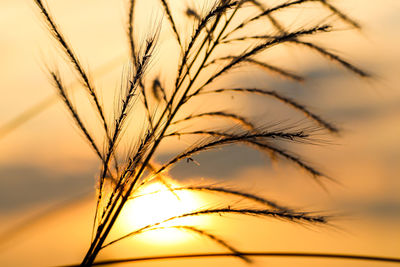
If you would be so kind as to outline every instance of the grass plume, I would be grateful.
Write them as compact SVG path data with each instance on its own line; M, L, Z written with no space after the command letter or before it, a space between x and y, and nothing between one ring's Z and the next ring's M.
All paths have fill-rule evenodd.
M216 81L225 77L234 69L256 66L288 79L300 82L306 79L301 74L273 65L262 57L274 47L289 44L306 47L341 65L353 73L363 77L369 77L367 73L339 56L313 42L322 33L330 33L333 25L315 24L305 27L300 25L295 29L286 28L275 16L287 9L302 8L305 4L327 9L349 25L359 29L359 24L326 0L301 0L285 2L267 7L264 1L246 0L216 0L202 14L187 6L186 12L188 23L192 23L192 32L185 34L179 30L175 13L170 2L163 0L158 1L166 16L179 55L177 59L175 76L170 77L168 82L161 82L158 75L151 75L150 63L156 56L155 50L159 49L166 53L159 42L159 30L149 33L141 46L135 41L136 29L135 16L137 0L129 0L126 30L130 55L130 69L121 82L123 88L115 93L117 99L112 114L112 122L107 121L99 95L86 71L81 65L71 46L61 32L50 12L41 0L34 0L46 23L53 38L64 52L86 91L94 109L98 113L104 132L102 147L94 139L90 130L83 122L80 110L71 101L58 73L51 70L50 75L57 91L84 137L100 160L100 169L97 201L93 224L92 241L80 266L95 265L96 258L103 249L121 240L147 231L165 228L164 223L186 217L219 215L256 216L303 224L318 225L327 225L330 217L297 210L278 204L274 201L240 190L234 190L224 187L191 185L178 188L170 185L163 175L179 161L212 149L233 144L243 144L269 153L270 159L283 158L310 174L315 180L323 185L325 175L292 151L291 143L317 144L316 134L321 128L332 134L339 133L339 128L329 122L297 100L276 90L252 87L221 88L216 85ZM158 178L173 194L181 190L206 192L210 194L235 196L261 204L264 208L239 208L223 203L223 208L208 209L204 208L149 224L111 241L109 236L126 204L140 194L140 188ZM251 117L231 111L224 107L211 110L201 109L196 113L188 113L184 108L200 97L211 101L215 95L229 95L233 93L242 93L252 96L266 96L291 108L296 112L305 116L313 126L307 123L285 127L264 126L269 120L255 122ZM165 162L156 162L155 158L163 142L168 142L170 136L197 135L201 140L188 145L186 149ZM145 118L142 132L138 133L131 142L135 144L125 157L120 156L130 123L129 117L137 121L143 119L134 112L138 102L142 103ZM230 255L249 261L249 257L220 237L192 225L179 225L173 227L198 234L217 243L229 251ZM206 129L202 123L215 118L235 124L236 128L223 125L218 129ZM260 27L256 35L250 35L246 31L253 23L271 21L272 27ZM253 8L255 13L249 16L244 12L248 8ZM237 50L227 49L234 43L239 44ZM190 129L183 131L180 127L186 123ZM288 148L280 148L279 142L285 142ZM110 177L110 188L105 188Z

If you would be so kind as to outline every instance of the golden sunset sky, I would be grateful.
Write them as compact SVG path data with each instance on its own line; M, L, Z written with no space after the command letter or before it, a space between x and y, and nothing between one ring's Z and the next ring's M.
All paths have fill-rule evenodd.
M263 218L246 218L235 216L218 216L191 222L222 237L238 248L247 251L289 251L347 253L394 257L400 257L400 15L400 2L396 0L371 1L359 0L337 0L337 5L359 21L364 28L358 31L345 26L321 39L321 43L373 74L373 79L365 80L355 77L341 68L301 49L290 47L276 50L268 59L306 75L308 79L304 84L296 84L260 71L236 72L224 81L228 87L243 83L279 88L305 103L318 113L339 125L343 132L340 136L321 136L327 144L312 146L299 146L296 151L337 181L326 183L327 192L305 174L284 161L272 163L261 153L239 146L209 152L194 157L200 166L183 161L169 172L179 184L197 183L222 185L272 198L286 205L329 214L337 214L332 227L306 226ZM80 262L89 244L95 201L95 178L98 173L99 162L74 125L65 108L58 100L47 73L47 68L59 67L66 81L74 82L72 72L65 65L62 54L50 36L33 0L0 0L0 266L52 266ZM128 63L128 48L126 40L126 1L88 0L84 1L48 0L48 5L55 19L99 88L105 88L102 95L111 110L112 91L119 88ZM225 251L211 241L192 233L177 233L177 237L158 234L147 235L104 249L99 259ZM177 54L165 17L148 1L138 0L137 37L138 41L162 24L159 43L149 72L159 74L165 80L174 73L173 61ZM331 260L272 258L254 258L254 266L378 266L385 266L380 263ZM267 122L276 122L273 106L267 107L258 99L223 100L234 109ZM237 259L216 258L212 259L178 260L138 263L131 266L248 266ZM283 15L288 25L308 26L318 12L317 8ZM217 207L222 200L205 194L193 194L183 199L195 207ZM176 140L162 147L157 159L166 160L174 152L184 149L187 143ZM30 113L42 101L47 107L19 125L15 118L26 112ZM174 9L176 16L184 12L184 5L175 4ZM118 231L124 231L131 219L127 215ZM180 31L190 33L190 26L181 23ZM74 97L79 102L85 96L78 89ZM239 207L247 207L248 203L232 200ZM200 7L201 3L194 1L182 1ZM216 100L206 104L217 107L220 102ZM335 17L329 17L327 22L335 22ZM202 103L197 103L193 110L198 110ZM171 205L181 206L173 200ZM90 126L97 126L88 119Z

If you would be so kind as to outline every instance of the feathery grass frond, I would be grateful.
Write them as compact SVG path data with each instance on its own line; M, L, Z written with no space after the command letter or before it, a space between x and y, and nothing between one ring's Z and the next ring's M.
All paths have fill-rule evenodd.
M208 79L198 91L199 91L204 87L210 84L217 78L221 76L226 73L234 67L250 58L259 54L268 48L280 44L287 42L295 38L302 36L311 35L315 34L319 32L325 32L329 31L330 27L331 26L326 25L322 26L318 26L303 30L296 31L286 34L284 34L278 37L260 44L253 48L235 57L219 71Z
M319 125L324 128L333 133L338 133L339 129L330 123L323 119L318 115L312 112L305 106L275 91L269 90L264 90L256 88L221 88L223 89L218 89L206 91L196 92L198 94L209 94L213 93L234 92L238 92L254 94L267 96L272 97L282 102L299 111L314 121Z
M264 143L263 140L268 139L272 139L279 138L288 140L292 141L298 139L303 140L308 138L310 136L308 134L302 131L295 132L291 133L283 132L272 132L268 131L256 133L235 134L212 131L199 131L195 132L186 133L186 134L197 134L204 135L217 136L209 141L207 141L203 144L197 145L178 155L173 158L161 167L156 173L159 173L166 169L170 166L183 159L188 158L195 154L211 149L234 143L247 143L254 144L258 146L263 147ZM314 170L310 167L310 171L312 170L312 173L320 175L320 173ZM178 133L170 134L173 135L181 135L185 133ZM270 145L265 144L265 148Z
M265 70L272 73L281 75L284 79L285 78L298 82L302 82L306 79L305 78L288 70L283 69L283 68L272 65L255 59L249 58L244 60L245 63L249 63L250 65L254 65L260 67ZM229 57L225 57L217 58L208 63L205 67L211 66L221 62L222 61L231 60L235 58L234 56L227 56ZM232 42L232 40L228 40L228 42ZM234 39L237 40L239 39Z
M134 21L134 12L136 0L131 0L129 1L128 16L128 33L129 47L132 60L132 62L136 62L137 61L136 56L136 45L135 45L133 29L134 27L133 23Z
M328 50L310 42L308 42L297 40L291 40L291 42L298 44L303 45L317 52L323 56L326 57L331 60L338 63L347 69L361 77L366 78L371 77L371 75L363 70L357 67L333 53L328 51Z
M102 161L104 161L103 156L95 142L92 136L87 129L79 115L76 109L69 98L66 90L64 86L58 73L56 72L50 71L50 74L61 98L69 111L78 127L84 135L95 152Z
M258 216L262 216L274 218L292 222L302 223L321 224L327 224L327 217L321 216L316 216L303 212L294 213L290 212L278 211L273 211L265 209L237 209L229 207L228 208L206 209L201 210L187 213L180 215L171 217L165 220L152 224L143 227L137 230L131 232L106 244L101 248L103 248L144 231L171 221L176 220L181 218L197 216L218 215L226 215L230 214L241 215Z
M171 189L173 192L178 191L196 191L213 193L217 193L225 195L231 195L236 196L253 201L259 203L268 207L287 212L295 212L289 208L276 203L276 202L257 195L232 189L225 187L219 187L211 185L200 185L198 186L190 186L176 187ZM162 191L156 191L145 195L154 194L160 193ZM138 195L139 196L133 196L132 199L139 197L144 195Z
M328 2L331 0L319 0L319 2L325 6L330 10L344 21L354 27L354 28L361 29L361 25L353 19L351 18L341 11L336 7L330 3Z
M369 255L349 254L321 253L293 252L256 252L242 251L241 254L242 256L253 257L271 257L294 258L326 259L337 259L348 260L363 261L396 263L400 263L400 258L388 257L373 256ZM236 253L198 253L196 254L187 254L167 255L148 257L142 257L130 258L107 260L98 261L93 264L93 266L103 266L121 263L131 263L136 262L147 261L179 259L196 259L207 258L230 257L236 257ZM78 265L67 265L62 267L78 267L81 265L77 264Z
M311 2L320 1L318 0L299 0L295 1L288 1L279 5L277 5L271 8L269 8L254 16L249 19L245 20L233 29L227 34L222 38L222 41L226 39L234 33L248 25L255 21L257 21L265 17L268 17L274 13L281 10L286 9L290 7L294 7L302 4L307 2ZM248 1L251 2L253 1Z
M205 144L196 146L193 148L178 155L162 166L157 172L158 173L162 172L170 166L183 159L188 158L195 154L224 145L235 143L243 143L254 147L260 150L265 151L265 150L271 152L273 156L276 154L289 161L295 164L302 169L316 178L321 177L328 177L308 164L299 157L267 142L261 141L254 137L258 135L237 135L228 133L213 131L194 131L196 132L180 133L173 133L169 135L176 136L187 134L196 135L207 135L217 137L217 140L213 140L205 143ZM309 137L306 135L302 136L304 132L292 133L272 132L264 133L264 138L279 138L288 139L292 141L298 138L302 140Z
M286 78L293 80L293 81L302 82L306 79L292 72L276 66L250 58L249 58L244 61L253 64L262 68L273 73L276 73Z
M244 117L237 114L226 112L220 111L217 111L213 112L209 112L199 113L201 114L190 115L182 119L172 122L171 125L175 124L179 124L179 123L188 121L193 119L207 117L218 117L230 119L234 121L239 123L249 130L253 130L255 127L248 119Z
M83 84L87 90L93 101L103 124L106 135L108 136L108 131L109 127L105 117L104 110L99 100L94 86L90 80L88 75L81 65L77 57L68 43L59 30L56 24L41 0L34 0L36 4L40 10L48 26L51 33L63 50L72 64Z
M135 18L137 0L129 0L127 31L131 65L122 83L122 90L115 92L114 110L111 114L112 121L108 122L93 82L59 29L42 0L34 0L55 40L62 49L88 94L89 101L94 105L105 133L102 147L95 140L87 126L83 123L82 112L71 102L58 72L49 72L55 87L77 126L98 156L101 166L91 244L80 266L92 266L102 249L121 240L144 232L168 227L165 223L187 217L215 215L240 215L270 217L301 224L326 225L331 217L318 215L288 208L266 198L239 190L230 189L226 187L191 185L175 187L164 172L181 160L198 153L232 144L244 144L268 153L271 158L284 159L303 170L323 186L321 177L329 178L296 154L296 150L291 147L292 143L313 144L322 143L314 137L320 128L334 134L339 132L338 128L308 108L301 102L274 90L260 89L249 85L232 88L216 85L216 81L236 68L257 67L301 83L305 78L295 72L266 61L262 56L274 47L288 44L307 47L361 77L369 77L369 74L309 39L314 39L322 33L329 33L333 26L313 23L307 27L288 28L276 17L283 11L292 8L301 8L309 4L328 11L344 22L358 28L356 22L327 0L295 0L273 4L258 0L214 0L204 13L191 8L185 10L192 27L191 33L180 32L175 13L167 0L158 0L158 4L163 8L172 31L171 36L177 40L179 52L175 75L165 82L161 83L158 75L147 75L150 63L156 56L154 52L156 46L164 53L170 53L157 45L160 28L147 36L142 44L135 43L136 27ZM230 196L246 200L253 205L261 204L264 209L252 207L245 209L231 208L228 202L227 208L201 209L171 217L132 231L128 234L112 241L108 241L109 235L115 226L126 203L131 199L142 195L140 190L155 179L159 180L165 187L179 199L177 192L182 190L204 192L221 196ZM251 95L266 96L277 102L285 104L299 114L303 115L316 126L307 125L308 121L285 127L280 124L267 127L263 126L268 120L255 122L242 112L230 112L223 102L219 108L201 108L195 112L188 110L193 100L201 96L206 104L213 99L212 94L229 96L233 93L243 93ZM170 136L195 136L198 141L192 141L183 152L174 154L167 162L156 163L155 158L160 152L161 143L168 141ZM248 257L221 238L197 227L186 225L177 225L171 227L195 233L208 238L230 251L227 255L239 257L247 261ZM202 122L214 118L236 122L235 127L223 130L207 130ZM126 134L131 128L131 121L143 124L133 137ZM247 31L251 25L266 20L270 21L265 27L259 27L251 33ZM249 16L244 7L256 8L256 13ZM179 127L186 122L191 128L185 132ZM127 149L122 141L127 141L132 147ZM143 105L135 105L139 99ZM122 151L127 151L125 156L121 156ZM285 149L280 147L284 141ZM114 170L110 165L114 162Z
M249 263L253 262L248 257L241 255L241 252L225 241L219 237L206 231L193 226L180 225L176 225L176 226L157 227L147 228L137 232L133 235L140 234L150 231L160 230L171 229L175 229L187 231L195 233L199 235L207 238L221 246L227 249L241 259L248 263ZM104 245L102 249L103 249L115 243L111 242L105 245Z
M197 22L198 24L196 29L193 34L187 47L184 51L181 61L179 65L175 86L177 89L179 85L183 80L182 76L183 72L184 65L189 61L189 55L194 45L210 21L215 20L214 24L211 27L206 38L198 49L196 54L193 60L188 65L188 69L186 73L189 73L189 70L193 65L199 54L206 42L208 38L212 33L215 29L218 24L220 16L228 10L233 8L238 5L241 1L218 1L216 5L209 11L207 15L202 18ZM187 76L185 73L183 77Z
M182 42L176 26L176 24L173 18L171 10L166 0L160 0L161 3L164 8L165 12L167 15L168 20L170 23L172 29L179 44L182 48Z

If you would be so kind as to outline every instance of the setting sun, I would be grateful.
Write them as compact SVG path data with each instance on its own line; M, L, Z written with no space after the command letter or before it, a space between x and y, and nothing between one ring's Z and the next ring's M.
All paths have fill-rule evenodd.
M130 232L152 224L158 223L170 218L194 211L201 205L201 199L191 192L182 190L172 192L165 185L160 182L155 182L145 186L138 191L137 195L130 200L126 205L121 215L121 230L125 232ZM187 217L170 221L148 230L140 235L145 241L162 243L165 242L183 242L188 235L181 229L173 228L177 226L199 224L202 218L194 217ZM179 187L177 183L171 184L173 188Z

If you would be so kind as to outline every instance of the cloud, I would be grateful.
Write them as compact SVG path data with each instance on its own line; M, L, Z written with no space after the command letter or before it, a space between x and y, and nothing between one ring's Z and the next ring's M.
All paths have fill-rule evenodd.
M47 202L65 198L88 191L94 187L94 171L89 170L71 173L58 172L35 166L24 165L24 166L19 165L17 166L0 166L0 212L9 212L31 207Z

